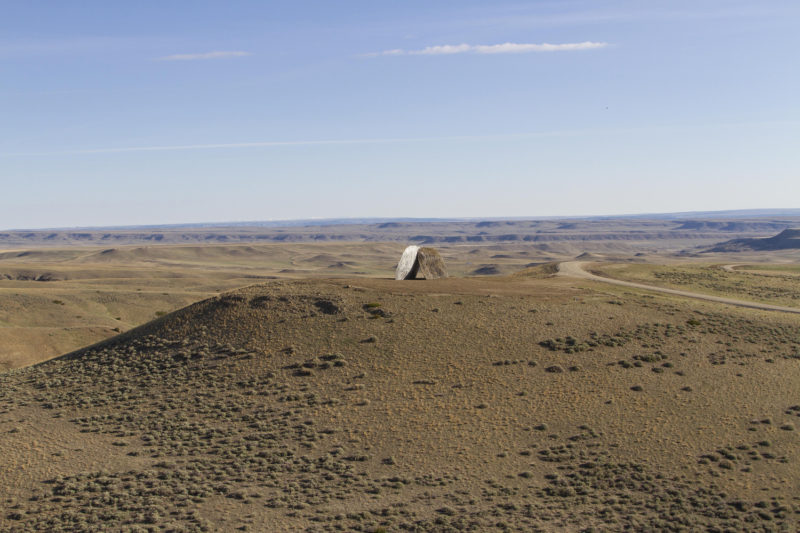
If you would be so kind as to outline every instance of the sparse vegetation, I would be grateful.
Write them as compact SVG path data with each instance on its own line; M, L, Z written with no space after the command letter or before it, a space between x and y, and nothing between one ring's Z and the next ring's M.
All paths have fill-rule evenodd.
M4 442L2 530L258 531L273 523L310 531L514 531L583 530L790 531L797 528L800 506L791 483L800 468L796 443L800 404L786 385L797 380L800 325L791 318L624 292L595 292L547 285L545 299L533 290L548 279L527 278L516 281L452 280L453 294L441 288L431 297L422 281L394 295L380 280L359 280L358 287L340 281L272 281L216 296L64 359L0 375L0 435ZM765 391L785 391L780 404L764 400ZM39 434L36 450L18 445ZM484 282L503 288L487 298ZM368 321L376 309L392 315ZM688 454L682 435L697 448ZM27 461L25 470L5 467Z
M600 273L617 278L642 282L671 288L687 290L714 295L788 306L800 307L800 287L797 276L793 272L792 267L781 266L756 270L746 269L724 269L719 265L690 265L670 266L643 264L627 264L623 265L604 265Z

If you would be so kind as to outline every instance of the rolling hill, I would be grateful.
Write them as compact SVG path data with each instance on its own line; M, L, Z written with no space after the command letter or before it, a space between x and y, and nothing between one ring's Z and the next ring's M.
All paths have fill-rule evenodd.
M0 491L3 504L0 527L4 531L80 530L267 531L660 530L795 530L800 523L800 458L799 433L800 327L795 318L683 300L548 276L545 265L512 277L396 282L382 279L274 281L229 292L194 304L98 344L36 366L0 374Z

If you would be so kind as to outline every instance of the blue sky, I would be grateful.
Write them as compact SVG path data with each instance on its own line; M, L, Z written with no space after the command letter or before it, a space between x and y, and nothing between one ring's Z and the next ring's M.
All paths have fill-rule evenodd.
M23 228L340 217L477 217L583 215L800 206L800 3L793 1L422 1L94 2L93 1L0 1L0 228Z

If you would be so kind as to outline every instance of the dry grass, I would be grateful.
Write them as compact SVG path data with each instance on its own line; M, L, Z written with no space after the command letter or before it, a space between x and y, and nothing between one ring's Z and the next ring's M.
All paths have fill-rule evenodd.
M527 530L796 530L799 524L800 432L782 428L799 425L800 325L794 317L645 294L557 278L485 278L406 282L366 278L336 281L272 281L221 295L167 315L105 344L35 367L0 375L1 530L211 530L392 531Z
M789 265L754 265L746 269L735 268L726 270L720 264L683 264L667 265L645 264L601 264L593 268L598 274L620 279L645 283L659 286L732 298L793 307L800 307L800 286L794 271L798 267Z
M387 275L394 263L398 244L295 244L120 247L114 249L72 248L0 253L0 361L0 371L30 365L126 331L165 313L221 292L273 278L319 278ZM457 271L465 271L467 267L453 259Z
M227 290L271 279L382 277L390 276L403 245L393 243L296 243L237 245L172 245L52 248L0 252L0 367L0 371L30 365L112 336L153 319L157 313L168 312ZM553 259L553 252L538 250L530 245L511 242L498 245L466 245L457 243L438 247L450 275L463 276L473 271L476 264L491 264L499 274L516 272L532 262Z

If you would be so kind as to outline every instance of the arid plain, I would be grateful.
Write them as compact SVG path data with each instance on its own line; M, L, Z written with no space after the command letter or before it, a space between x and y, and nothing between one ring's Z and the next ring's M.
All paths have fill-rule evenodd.
M164 236L155 244L141 232L117 238L113 246L84 237L8 237L0 256L0 369L0 530L148 531L541 531L622 530L795 531L800 520L800 315L721 304L560 274L557 263L576 260L595 275L744 301L800 308L800 249L704 252L722 241L773 236L800 223L797 219L700 221L522 221L283 229L277 239L255 239L259 229L212 230L223 238ZM425 243L441 250L452 276L447 280L396 282L390 278L405 243Z

